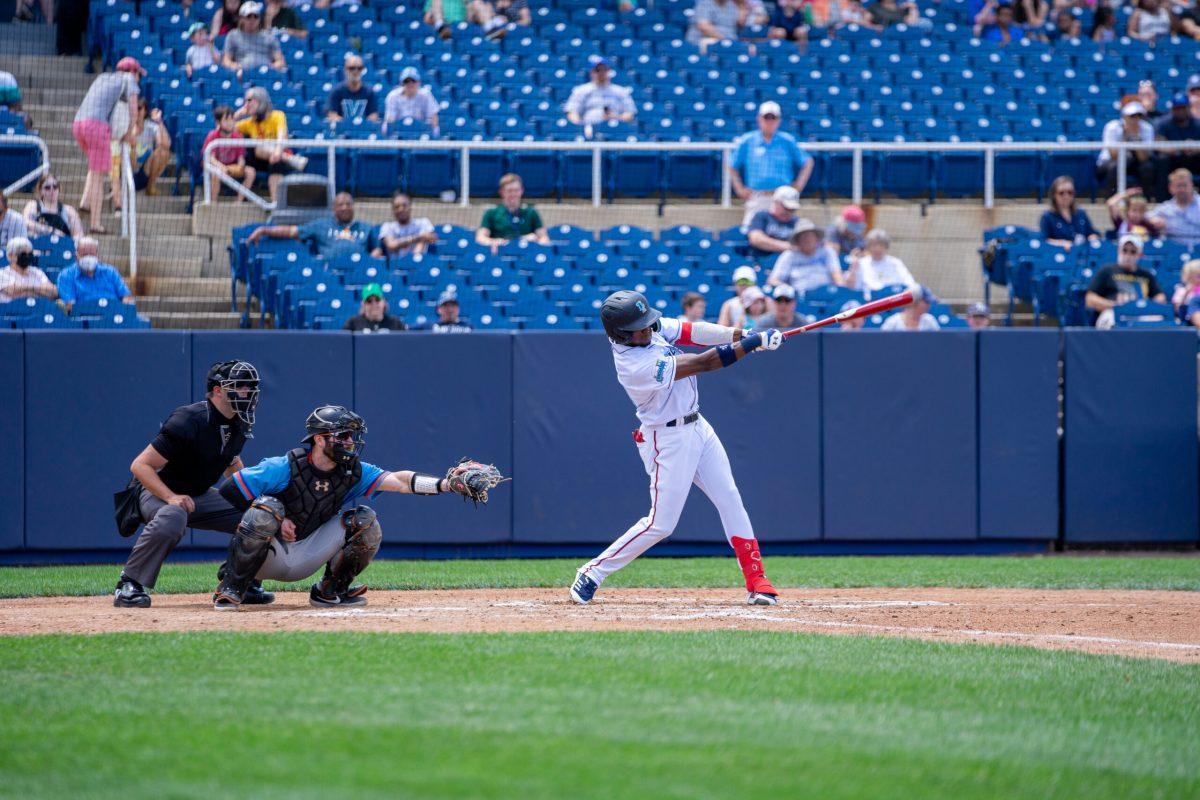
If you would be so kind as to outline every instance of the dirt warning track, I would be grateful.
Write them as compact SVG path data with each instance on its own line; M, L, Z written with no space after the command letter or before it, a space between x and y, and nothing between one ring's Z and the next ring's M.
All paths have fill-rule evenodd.
M412 591L371 591L366 607L319 609L309 607L306 592L279 593L275 605L222 613L213 611L208 595L156 595L151 609L116 609L108 597L59 597L0 600L0 635L71 633L231 631L500 632L736 629L893 636L944 641L1019 645L1200 663L1200 592L1144 591L894 588L786 590L778 607L748 607L742 591L697 589L604 589L588 607L569 602L565 589L543 589Z

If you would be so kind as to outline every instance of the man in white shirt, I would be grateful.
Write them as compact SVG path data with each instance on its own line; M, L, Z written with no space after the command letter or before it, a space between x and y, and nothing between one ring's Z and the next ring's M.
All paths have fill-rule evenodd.
M637 110L631 96L631 88L616 85L611 82L613 72L609 63L604 57L594 55L589 58L589 82L574 87L565 105L566 117L575 125L592 125L615 119L624 122L632 122Z
M1116 148L1104 147L1097 156L1096 179L1107 188L1109 195L1115 192L1119 158L1125 158L1128 181L1141 186L1146 193L1152 193L1156 188L1157 173L1153 150L1131 150L1122 155ZM1103 129L1102 140L1103 144L1131 143L1136 142L1149 143L1155 140L1154 126L1147 121L1145 108L1138 101L1132 101L1122 106L1120 118L1107 123Z
M6 243L5 248L8 261L8 266L0 270L0 304L6 304L18 299L30 297L42 297L53 300L58 296L56 287L40 269L33 265L34 253L32 243L23 236L15 236Z
M393 195L392 202L394 220L382 224L378 235L379 246L371 254L376 256L417 254L424 253L428 246L437 242L437 235L433 225L428 218L412 218L412 199L403 192L398 191Z
M902 285L910 289L919 286L902 260L889 254L891 241L886 231L877 228L870 231L865 238L867 254L855 260L847 274L846 285L859 291L876 292L887 286Z
M694 482L717 507L728 542L732 545L743 573L750 605L775 605L778 593L765 576L758 544L732 475L728 457L716 433L699 412L696 375L730 366L756 349L776 350L784 340L778 329L743 335L742 330L701 322L684 322L662 317L639 292L621 290L610 295L601 307L601 319L610 340L618 379L635 406L640 426L633 436L651 483L652 509L602 553L579 569L569 595L579 605L590 601L603 580L673 532ZM700 354L683 353L679 346L714 346Z
M886 319L881 327L882 331L937 331L941 329L939 324L929 311L936 298L930 290L923 286L918 286L913 290L914 302L898 313L894 314Z
M1200 201L1195 192L1192 173L1186 169L1180 168L1170 173L1168 187L1172 199L1158 205L1149 216L1162 224L1164 239L1190 247L1200 244Z
M438 114L441 107L428 88L421 85L421 74L415 67L409 66L401 70L400 79L401 85L390 92L385 99L385 127L394 130L396 122L408 118L428 124L433 135L437 136L440 132Z

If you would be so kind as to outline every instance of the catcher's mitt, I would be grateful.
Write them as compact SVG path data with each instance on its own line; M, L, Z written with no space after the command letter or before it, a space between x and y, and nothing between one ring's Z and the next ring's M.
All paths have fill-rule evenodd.
M477 504L482 501L485 505L488 501L488 490L507 480L494 465L477 462L464 456L458 463L447 471L446 478L449 483L450 491L463 495L464 503L468 498Z

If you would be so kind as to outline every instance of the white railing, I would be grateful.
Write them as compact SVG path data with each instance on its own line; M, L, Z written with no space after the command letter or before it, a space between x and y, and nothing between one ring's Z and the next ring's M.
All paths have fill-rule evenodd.
M551 151L590 152L592 156L592 204L599 207L602 202L603 152L710 152L722 154L721 203L725 208L732 205L732 191L728 168L734 142L619 142L613 141L551 142L514 141L510 142L414 140L366 140L290 139L278 143L290 149L323 149L327 151L327 174L331 188L336 186L336 152L345 151L457 150L460 154L460 205L470 204L470 152L475 151ZM1098 154L1102 147L1120 151L1117 166L1117 191L1124 192L1127 184L1125 151L1137 150L1200 149L1200 141L1160 142L1151 143L1051 142L803 142L801 146L809 152L852 153L852 199L858 205L863 199L863 153L980 153L984 155L983 205L987 208L995 207L995 157L1000 152L1088 152ZM221 138L209 143L202 156L204 164L204 203L212 203L211 178L214 174L222 183L263 209L270 210L275 206L213 167L209 156L215 147L250 147L248 140Z
M3 144L34 144L39 148L41 155L41 164L18 179L3 189L3 193L8 196L14 193L29 182L38 178L50 169L50 159L48 147L40 136L22 134L20 135L5 135L2 139Z
M122 198L121 235L129 240L129 267L131 280L136 281L137 273L137 231L136 208L136 191L130 154L130 147L128 143L122 143L121 148Z

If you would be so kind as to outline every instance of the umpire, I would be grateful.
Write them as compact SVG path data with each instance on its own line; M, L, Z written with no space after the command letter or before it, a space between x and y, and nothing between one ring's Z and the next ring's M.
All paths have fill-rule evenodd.
M232 360L213 364L206 377L206 400L176 408L162 425L157 437L138 455L129 468L140 485L140 513L145 525L124 567L114 593L114 606L147 608L152 604L147 589L154 587L163 563L190 527L233 534L242 515L212 487L221 479L244 467L239 455L251 433L260 390L256 367L246 361ZM243 597L244 604L269 604L275 597L256 584Z

